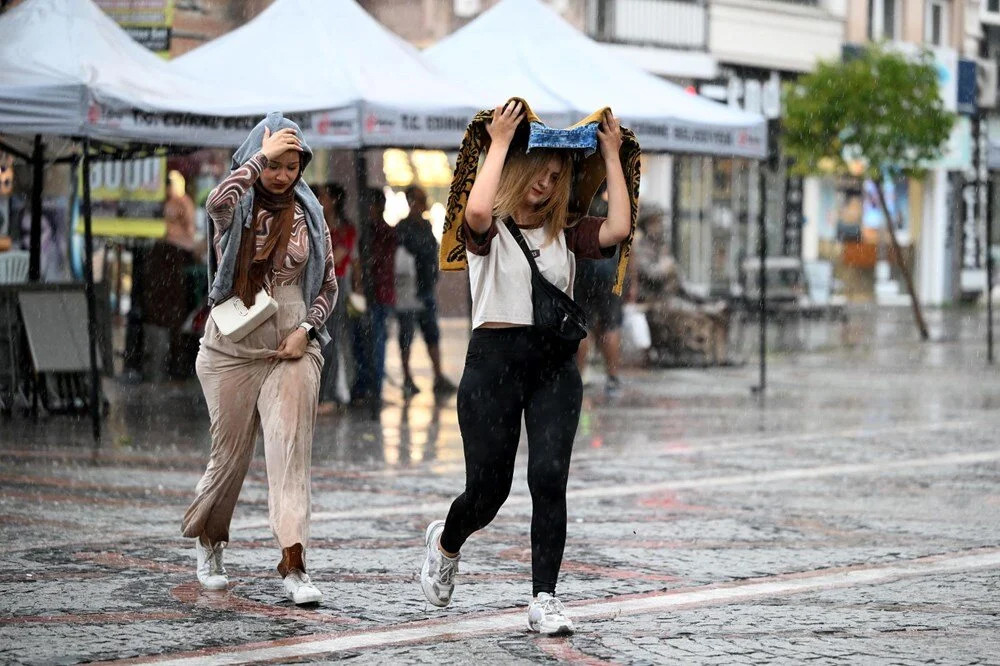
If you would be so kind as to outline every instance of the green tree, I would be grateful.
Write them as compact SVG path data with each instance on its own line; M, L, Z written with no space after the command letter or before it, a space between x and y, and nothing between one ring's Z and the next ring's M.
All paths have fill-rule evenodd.
M939 157L954 122L954 114L945 110L939 91L938 73L931 54L925 51L916 58L887 50L880 46L869 46L856 58L843 62L823 62L811 73L786 86L784 93L785 112L782 139L787 154L794 159L794 169L800 173L847 174L869 178L875 183L886 222L886 227L910 296L914 315L921 338L927 341L928 333L914 289L911 269L905 265L895 232L898 222L892 218L885 201L883 183L890 178L902 176L921 177L928 164Z

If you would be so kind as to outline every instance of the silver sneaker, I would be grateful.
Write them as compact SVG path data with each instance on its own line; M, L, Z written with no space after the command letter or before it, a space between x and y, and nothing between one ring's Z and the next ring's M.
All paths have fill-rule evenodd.
M454 577L459 568L460 554L452 558L447 557L440 551L439 544L440 536L444 528L445 521L439 520L431 523L427 528L425 534L426 557L421 572L421 586L428 601L438 607L446 607L450 602L454 588Z
M322 594L316 586L312 583L310 578L306 573L296 569L292 569L283 579L283 584L288 598L298 605L317 603L322 600Z
M197 577L202 587L207 590L225 590L228 585L227 573L223 564L223 553L227 542L218 542L209 547L203 545L200 538L195 538L195 544L197 559Z
M530 631L536 632L547 635L571 635L574 631L574 626L572 622L566 615L564 607L558 598L546 593L539 593L530 603L528 611L528 627Z

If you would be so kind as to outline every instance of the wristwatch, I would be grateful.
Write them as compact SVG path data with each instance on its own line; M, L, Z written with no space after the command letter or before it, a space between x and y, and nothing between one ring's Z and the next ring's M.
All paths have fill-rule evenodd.
M317 330L311 323L304 322L299 325L299 327L304 329L307 335L307 338L311 341L316 340L318 336Z

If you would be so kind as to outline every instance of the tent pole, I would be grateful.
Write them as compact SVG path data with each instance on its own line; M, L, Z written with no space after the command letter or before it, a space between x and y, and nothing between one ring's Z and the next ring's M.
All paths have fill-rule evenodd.
M40 280L41 274L40 266L41 252L41 232L42 198L44 171L44 148L41 135L36 135L34 139L34 148L32 156L33 173L30 206L31 221L29 243L29 281L36 282Z
M767 246L766 225L766 211L765 200L766 192L765 161L758 161L758 239L759 261L758 286L759 295L759 381L755 389L762 397L766 389L766 336L767 316L766 293L767 284L766 271Z
M987 311L987 361L990 366L994 363L993 300L992 296L993 288L994 264L992 252L993 224L994 205L993 201L994 193L994 187L991 179L986 182L987 191L985 217L986 235L986 255L985 259L987 280L986 289Z
M361 271L362 285L367 303L367 311L362 321L367 322L366 341L362 346L365 359L365 366L368 376L362 379L362 384L371 390L380 380L375 374L374 314L376 294L374 279L373 229L369 217L370 202L366 201L367 179L367 164L364 146L355 150L355 184L357 193L360 267ZM372 396L371 405L372 418L377 418L380 410L381 395Z
M368 202L364 199L367 188L367 168L365 148L358 148L355 152L355 180L357 199L357 206L359 241L363 248L363 252L360 263L362 271L362 283L365 290L366 299L373 299L374 295L373 280L373 257L371 252L372 230L369 226L369 217Z
M90 175L90 140L86 136L83 141L83 191L82 208L84 227L84 255L82 263L84 269L88 324L88 340L90 371L90 413L92 421L92 431L95 444L99 443L101 433L99 375L96 356L96 337L97 333L96 316L96 303L93 266L92 213Z
M681 167L680 160L686 156L675 154L671 156L671 192L670 197L671 201L670 206L670 249L676 260L680 258L678 254L680 247L680 226L679 222L680 202L680 189Z

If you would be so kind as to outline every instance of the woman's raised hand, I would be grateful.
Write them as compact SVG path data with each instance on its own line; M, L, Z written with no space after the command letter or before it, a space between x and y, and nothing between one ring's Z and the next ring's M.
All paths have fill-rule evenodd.
M268 160L273 160L289 150L296 150L301 152L301 143L292 128L284 128L272 134L269 128L265 128L262 143L261 150Z
M605 111L604 117L598 128L598 138L602 155L606 160L613 157L617 160L622 143L622 137L620 125L618 119L613 116L610 111Z
M524 107L520 102L512 100L503 106L495 108L492 120L487 126L487 130L493 143L499 142L509 144L513 137L516 129L524 116Z

